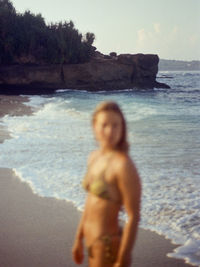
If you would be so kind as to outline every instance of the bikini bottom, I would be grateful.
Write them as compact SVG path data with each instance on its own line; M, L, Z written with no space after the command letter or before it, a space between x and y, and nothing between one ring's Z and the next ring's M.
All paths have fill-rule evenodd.
M116 255L114 255L112 247L112 242L114 237L121 237L121 230L120 233L111 235L107 234L108 235L103 235L94 240L94 242L87 248L88 254L88 256L92 258L93 257L93 253L92 249L94 244L98 241L99 241L103 242L105 251L105 258L106 262L114 263L116 259Z

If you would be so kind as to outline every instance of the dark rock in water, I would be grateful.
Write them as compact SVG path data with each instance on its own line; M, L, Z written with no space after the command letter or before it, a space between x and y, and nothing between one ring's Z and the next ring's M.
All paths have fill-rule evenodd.
M169 88L169 86L165 84L156 82L156 77L158 70L158 65L159 59L157 55L150 55L138 54L134 55L128 54L124 54L114 57L108 56L106 57L100 53L97 53L95 57L90 62L82 64L49 65L38 66L22 65L0 66L0 93L13 94L40 94L51 93L57 89L76 89L93 91L104 90L111 90L135 88L136 89Z

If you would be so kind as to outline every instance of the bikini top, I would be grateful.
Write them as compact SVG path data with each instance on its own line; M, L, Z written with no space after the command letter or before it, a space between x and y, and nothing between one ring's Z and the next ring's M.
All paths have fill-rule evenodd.
M113 200L110 196L109 190L108 189L108 185L105 180L105 173L107 168L106 168L109 163L109 160L108 160L105 167L98 177L94 177L94 178L90 183L88 182L89 170L87 171L83 181L82 180L82 185L85 190L97 196L98 197L109 200L116 203L116 202L119 204L117 201ZM110 160L110 157L109 158Z
M104 177L105 173L105 169L100 175L91 182L90 183L87 181L88 171L86 174L84 179L82 183L83 188L87 191L99 197L106 199L110 199L109 192L107 186L108 188L107 182L106 184Z

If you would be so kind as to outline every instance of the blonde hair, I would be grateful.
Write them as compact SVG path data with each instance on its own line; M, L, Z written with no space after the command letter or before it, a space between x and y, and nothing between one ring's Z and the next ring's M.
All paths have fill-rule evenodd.
M118 104L114 102L110 101L104 101L97 105L92 117L92 122L93 126L95 124L96 116L101 112L106 111L104 112L109 111L115 112L121 117L122 123L122 132L121 137L116 147L117 150L122 151L128 153L129 149L129 145L127 141L127 130L126 121L122 112Z

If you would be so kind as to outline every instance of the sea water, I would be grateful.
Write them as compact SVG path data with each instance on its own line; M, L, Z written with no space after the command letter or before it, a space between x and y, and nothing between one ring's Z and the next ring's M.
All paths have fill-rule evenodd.
M81 181L86 169L87 155L98 146L93 137L91 125L91 115L98 102L105 100L112 100L118 102L124 112L128 125L128 137L131 148L130 153L139 171L141 177L143 190L142 199L142 218L140 226L164 235L180 246L175 250L167 255L171 257L182 258L193 265L200 266L200 72L159 72L157 79L170 85L172 89L135 90L127 88L128 90L107 92L93 92L73 90L59 90L54 94L46 96L32 96L29 103L33 108L34 112L31 116L13 117L6 115L0 123L7 127L12 137L0 145L0 167L12 168L20 179L27 182L35 193L45 197L53 197L73 202L78 209L83 209L85 193L81 187Z

